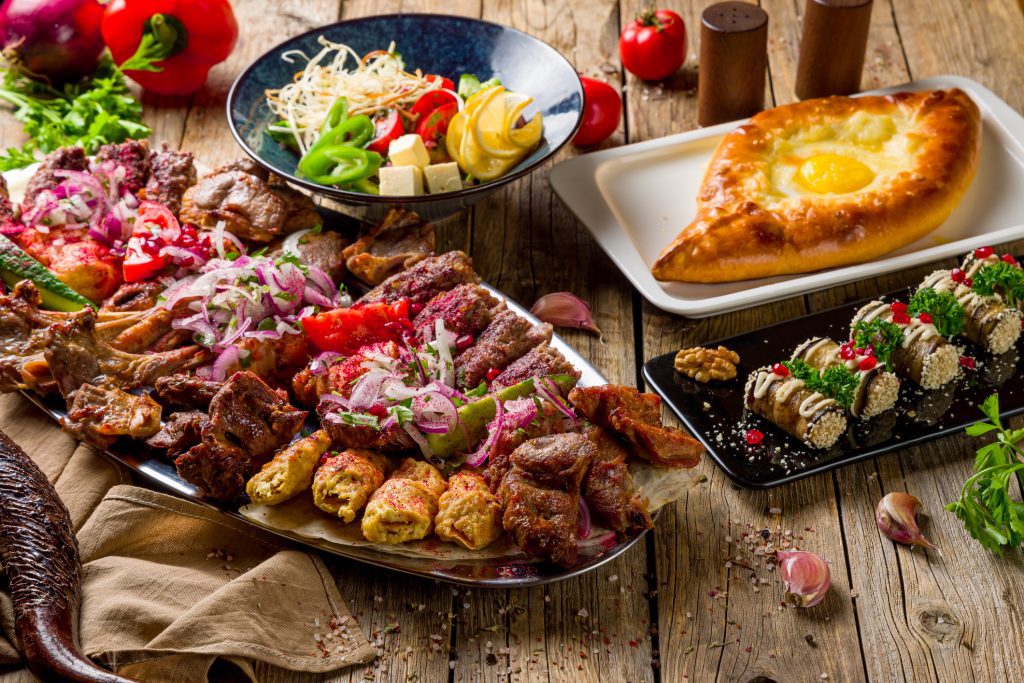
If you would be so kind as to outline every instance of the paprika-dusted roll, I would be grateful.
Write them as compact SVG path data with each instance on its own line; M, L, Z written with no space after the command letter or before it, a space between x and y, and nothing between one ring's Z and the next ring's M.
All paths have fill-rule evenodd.
M367 503L371 496L384 482L387 469L387 457L375 452L361 449L348 449L326 458L314 476L312 489L316 506L326 512L336 515L347 523L352 522Z
M502 518L503 510L497 498L490 490L483 476L463 469L449 479L447 489L439 498L439 510L435 520L435 532L438 537L444 540L457 543L469 549L476 550L484 548L496 540L502 532Z
M370 542L393 544L422 539L431 533L438 510L439 496L447 489L447 484L437 468L423 461L407 458L373 494L368 502L362 518L361 527L364 538Z
M808 388L804 381L789 374L778 374L766 365L750 374L745 389L745 405L754 412L813 448L823 449L831 447L846 430L847 422L844 408L836 401Z
M792 356L793 360L800 359L817 369L822 371L832 367L845 366L858 378L858 384L849 410L852 415L859 418L870 418L891 409L895 404L899 395L899 380L872 356L856 352L853 344L840 344L826 337L813 337L797 347Z
M1015 345L1021 335L1021 313L1015 308L1006 305L998 293L981 294L973 288L973 282L961 269L954 270L935 270L924 279L911 302L912 307L917 300L940 300L942 294L948 292L954 297L960 309L962 322L957 333L996 355L1002 354ZM918 307L927 310L927 304Z
M854 338L872 344L881 363L890 363L897 375L913 381L926 390L935 389L945 385L957 376L959 365L959 350L948 342L938 331L934 324L923 322L920 318L907 316L906 305L898 302L891 304L877 300L864 305L854 316L851 327Z
M318 461L331 445L331 440L326 431L321 429L308 436L293 442L279 451L247 482L246 490L252 502L259 504L276 505L286 501L308 488Z

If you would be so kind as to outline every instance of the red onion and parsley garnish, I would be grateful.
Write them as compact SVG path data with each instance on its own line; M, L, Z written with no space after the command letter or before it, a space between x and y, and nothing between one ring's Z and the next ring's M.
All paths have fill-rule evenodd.
M196 374L218 381L223 379L228 369L237 364L244 367L250 359L250 352L242 345L247 339L277 340L288 334L301 334L300 320L321 310L351 305L350 297L338 288L323 270L313 265L304 264L296 254L287 251L275 259L259 253L245 254L241 244L221 226L214 234L217 256L203 263L196 272L174 283L164 294L164 306L170 310L182 303L194 313L174 321L173 327L192 331L194 342L217 352L214 364L199 369ZM234 244L238 251L226 252L224 244Z

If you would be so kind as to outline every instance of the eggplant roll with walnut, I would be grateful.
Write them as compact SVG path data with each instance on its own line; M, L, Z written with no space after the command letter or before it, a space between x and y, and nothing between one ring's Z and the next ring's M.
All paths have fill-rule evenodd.
M845 365L859 380L850 409L852 415L859 418L870 418L891 409L898 399L900 383L897 377L879 364L867 371L858 369L858 358L844 360L840 355L841 345L833 340L825 337L814 337L801 344L793 353L793 360L803 360L820 371L833 367Z
M922 323L918 318L911 318L909 325L902 326L903 342L893 351L890 361L897 375L913 381L926 390L935 389L945 385L956 377L959 369L959 351L940 334L933 324ZM876 300L862 307L854 316L851 327L860 322L868 323L874 320L879 319L892 322L893 314L889 303Z
M930 288L938 292L951 292L956 298L963 310L963 327L961 335L995 355L1003 354L1015 345L1021 335L1021 313L1016 309L1006 305L999 295L981 296L965 283L953 281L951 270L940 270L927 275L918 290Z
M846 430L847 422L844 409L836 401L808 388L803 381L791 375L784 376L774 373L770 367L763 367L753 372L748 379L745 389L745 404L749 409L813 448L824 449L831 447Z
M365 539L372 542L394 544L423 539L433 531L435 518L439 509L439 496L447 489L447 483L437 468L426 462L407 458L373 494L367 504L361 523L362 532Z

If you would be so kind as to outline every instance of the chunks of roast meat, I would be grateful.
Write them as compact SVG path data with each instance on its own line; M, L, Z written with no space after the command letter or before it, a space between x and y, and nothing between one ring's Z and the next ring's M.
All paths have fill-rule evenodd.
M496 299L482 286L474 284L462 284L431 299L413 319L413 327L421 340L428 341L435 338L436 322L441 319L447 332L457 338L466 335L475 335L485 329L491 321L497 309L504 305Z
M362 235L351 245L345 249L346 266L350 272L363 281L371 285L378 285L396 273L407 270L432 254L435 246L435 233L432 225L414 212L398 208L392 208L381 222Z
M577 532L581 483L594 456L595 446L578 432L542 437L525 442L511 454L512 469L505 475L498 495L506 505L502 521L504 528L524 551L531 555L544 558L559 566L572 566L577 560Z
M543 343L534 347L524 355L508 365L490 384L491 390L500 390L520 383L532 377L544 377L554 375L568 375L577 381L582 374L558 350L547 343Z
M192 153L172 150L165 145L160 151L153 151L149 157L150 174L145 186L144 194L146 199L164 204L177 216L180 212L183 197L187 189L196 183L197 176Z
M633 482L626 463L628 452L616 439L596 425L589 425L583 433L595 447L595 456L583 481L582 489L584 499L593 515L608 528L620 535L631 535L652 527L653 523L648 510L647 502L640 494L635 492Z
M195 410L174 412L166 419L158 432L146 440L147 445L153 448L165 451L168 458L173 459L200 442L203 428L208 425L209 419L205 411Z
M161 407L147 395L130 394L116 387L99 387L85 383L76 392L62 425L64 430L77 438L100 448L106 448L120 437L124 436L136 439L144 439L157 433L161 424Z
M224 383L204 379L193 375L181 374L171 374L157 379L154 384L155 393L160 400L167 405L204 410L208 409L213 398L221 388Z
M493 370L499 372L535 347L550 341L553 331L552 325L546 324L536 325L509 309L505 308L499 311L471 345L455 358L456 384L459 389L475 388Z
M188 189L182 199L180 219L212 230L223 220L227 230L240 238L251 242L264 243L271 241L280 234L317 226L322 222L310 198L282 184L271 183L262 175L251 173L247 163L234 162L216 170Z
M471 258L462 251L451 251L440 255L427 258L408 269L393 275L358 300L365 303L382 301L392 303L406 297L413 307L423 306L436 296L463 284L476 284L480 282L480 278L473 269Z
M340 282L345 274L345 259L343 253L346 246L346 240L339 232L332 231L312 232L300 236L295 248L301 260L304 264L318 267L330 276L335 283ZM276 258L284 254L282 246L278 246L268 252L268 256Z
M503 422L487 461L485 476L492 492L497 492L505 476L511 468L511 454L521 445L527 441L544 436L564 433L573 426L572 421L566 419L565 415L549 402L543 401L537 414L524 425L510 419ZM511 411L512 403L506 403L506 409Z
M55 172L63 170L84 171L88 170L88 160L82 147L63 147L46 155L33 175L27 183L22 204L23 211L33 205L36 195L45 190L53 188L63 180Z
M306 412L295 408L254 374L249 372L238 372L231 376L212 399L209 408L209 422L201 429L201 442L176 458L175 463L180 476L196 486L200 494L210 499L226 501L236 498L243 492L245 481L279 449L290 441L304 423Z
M617 385L604 385L591 387L577 387L570 392L569 399L573 406L590 421L620 437L626 442L631 452L657 465L665 467L692 467L698 464L704 452L703 446L683 430L664 426L661 420L661 399L656 395L641 392L633 388Z
M112 143L101 146L96 153L91 167L94 173L107 179L108 183L116 185L120 189L125 189L135 194L144 187L150 174L150 152L147 142L130 139L120 143Z

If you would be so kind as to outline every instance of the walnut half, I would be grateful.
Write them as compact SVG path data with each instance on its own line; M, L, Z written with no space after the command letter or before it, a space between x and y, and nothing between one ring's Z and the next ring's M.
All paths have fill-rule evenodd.
M736 365L740 362L739 354L720 345L717 349L698 347L681 349L675 357L674 366L676 371L702 383L712 380L724 381L735 378L737 373Z

